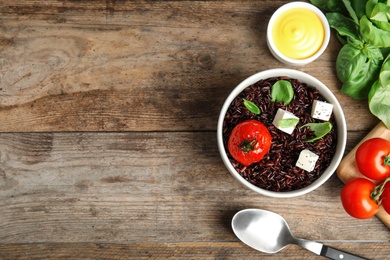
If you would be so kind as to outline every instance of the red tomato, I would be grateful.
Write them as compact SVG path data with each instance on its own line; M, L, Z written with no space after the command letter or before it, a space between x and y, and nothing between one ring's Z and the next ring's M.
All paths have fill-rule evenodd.
M384 188L381 195L381 204L386 212L389 214L390 214L390 181L384 185Z
M376 214L379 209L378 203L370 197L372 191L375 187L375 184L369 180L364 178L357 178L346 183L341 192L341 198L342 204L346 212L350 215L356 218L363 219L367 219L372 217Z
M375 180L383 180L390 176L390 141L382 138L372 138L362 143L358 148L356 152L356 160L359 171L364 175L369 178Z
M228 141L228 149L233 158L243 165L247 166L255 162L260 161L269 150L271 145L272 140L271 135L268 130L266 126L260 122L256 120L248 120L241 123L234 127Z

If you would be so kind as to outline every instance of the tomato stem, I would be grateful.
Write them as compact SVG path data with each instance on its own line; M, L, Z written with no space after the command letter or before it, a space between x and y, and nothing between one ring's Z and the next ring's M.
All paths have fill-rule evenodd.
M386 166L390 166L390 154L386 156L385 155L384 162L385 167Z
M387 182L390 182L390 177L388 177L380 184L375 187L371 193L371 198L375 201L376 201L379 206L381 203L381 196L384 190L384 188Z
M244 140L238 145L241 150L245 153L249 153L250 151L255 149L256 139L255 137L254 139L250 141L248 140Z

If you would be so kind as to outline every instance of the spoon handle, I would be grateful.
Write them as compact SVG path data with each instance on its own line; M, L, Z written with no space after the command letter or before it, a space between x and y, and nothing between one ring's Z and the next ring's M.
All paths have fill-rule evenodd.
M294 238L294 243L318 255L324 256L335 260L368 260L365 258L361 257L330 247L317 242L298 238Z
M367 260L367 258L360 257L334 248L324 245L323 244L320 255L323 256L327 257L331 259L340 260L360 260L365 259Z

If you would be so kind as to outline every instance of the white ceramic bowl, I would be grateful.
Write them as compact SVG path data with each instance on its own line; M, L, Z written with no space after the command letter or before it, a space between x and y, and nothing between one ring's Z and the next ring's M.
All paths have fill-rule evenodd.
M309 3L301 2L291 2L282 6L278 9L275 12L271 17L268 24L267 31L267 44L270 51L276 59L287 65L298 66L305 65L312 62L316 59L324 52L328 45L330 37L330 29L329 24L324 14L318 8L313 5ZM278 50L273 40L272 33L272 29L274 25L276 19L284 12L293 8L304 8L310 10L316 14L320 19L322 21L323 25L325 31L324 40L320 48L316 53L309 57L304 59L293 59L285 55Z
M254 74L240 83L230 94L224 103L219 116L217 130L217 138L218 148L222 159L229 172L230 172L235 179L248 188L260 194L271 197L285 198L299 196L307 193L319 187L329 179L336 170L344 154L347 136L347 127L343 111L338 101L331 91L321 82L317 79L310 75L300 71L291 69L271 69ZM258 187L245 180L235 169L230 162L225 150L223 142L223 122L227 111L232 101L247 87L263 79L282 76L286 76L300 80L300 81L318 89L320 93L329 103L333 104L333 112L337 125L337 144L335 153L330 164L319 178L308 186L298 190L283 192L270 191Z

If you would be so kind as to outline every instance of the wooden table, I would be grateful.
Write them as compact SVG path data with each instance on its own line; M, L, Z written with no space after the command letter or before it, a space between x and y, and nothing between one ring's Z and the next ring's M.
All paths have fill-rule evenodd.
M338 198L343 184L335 173L326 184L307 195L290 199L275 199L262 196L246 189L233 179L221 161L216 144L216 127L219 110L230 91L245 78L259 71L286 66L275 60L267 48L265 36L267 23L273 11L288 1L145 1L141 2L119 1L76 1L2 0L0 6L0 259L237 259L316 259L315 255L296 246L290 246L276 255L269 255L258 252L241 243L232 232L230 224L232 216L239 210L247 208L262 208L279 213L287 220L295 236L318 241L372 259L390 259L389 230L377 217L367 220L356 220L345 213ZM369 113L366 101L355 101L340 93L340 82L336 79L335 60L341 46L333 32L328 49L318 60L306 66L295 68L313 75L324 82L338 98L345 112L348 128L347 153L380 121Z

